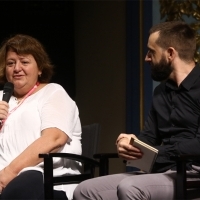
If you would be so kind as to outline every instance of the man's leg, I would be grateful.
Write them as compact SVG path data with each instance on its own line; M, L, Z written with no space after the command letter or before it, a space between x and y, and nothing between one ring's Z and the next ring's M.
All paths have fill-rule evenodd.
M175 196L174 191L174 181L176 174L174 171L169 173L151 174L144 174L136 175L137 173L118 174L100 177L88 180L83 182L79 184L75 190L74 195L74 200L83 200L87 199L98 200L119 200L117 199L126 200L138 200L136 199L144 200L151 199L156 200L165 199L167 200L174 199Z
M74 200L99 200L116 200L118 199L117 194L117 188L120 182L125 178L126 178L133 175L131 174L126 173L122 174L119 174L104 176L87 180L80 183L76 188L74 192Z
M136 176L128 177L122 180L118 186L118 199L123 200L162 200L173 200L175 197L175 182L176 172L171 172L167 173L149 174L140 175Z

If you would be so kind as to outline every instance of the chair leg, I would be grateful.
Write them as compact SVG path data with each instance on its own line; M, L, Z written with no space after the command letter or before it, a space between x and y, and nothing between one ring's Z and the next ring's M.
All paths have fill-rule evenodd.
M53 162L51 157L45 157L44 160L44 190L45 200L50 200L54 199L53 186Z
M187 198L186 182L186 163L183 161L177 161L177 172L176 187L176 199L182 200Z
M99 175L101 176L108 175L109 171L109 162L108 158L104 158L105 157L101 158L100 158L99 162L100 164L99 171Z

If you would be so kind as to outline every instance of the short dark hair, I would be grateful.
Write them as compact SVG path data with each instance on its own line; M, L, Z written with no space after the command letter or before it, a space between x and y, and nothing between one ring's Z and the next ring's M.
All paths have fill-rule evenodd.
M8 51L11 50L15 52L19 55L23 55L30 54L33 56L36 61L38 68L42 73L38 78L39 82L43 83L47 83L51 80L53 73L53 65L52 65L48 55L45 50L42 44L36 39L28 35L18 34L4 41L0 49L0 82L3 83L7 82L5 73L6 61L6 56Z
M182 21L167 21L169 22L164 22L156 25L151 28L149 32L151 34L155 32L159 32L159 36L156 42L156 44L160 46L161 48L166 49L169 47L171 47L175 48L179 55L180 59L187 61L189 61L194 60L194 56L196 49L196 32L186 23Z

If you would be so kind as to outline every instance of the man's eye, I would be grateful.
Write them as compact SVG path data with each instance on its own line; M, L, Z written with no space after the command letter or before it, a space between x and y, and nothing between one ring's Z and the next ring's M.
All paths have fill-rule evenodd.
M149 50L149 54L152 55L154 55L154 51L153 50Z

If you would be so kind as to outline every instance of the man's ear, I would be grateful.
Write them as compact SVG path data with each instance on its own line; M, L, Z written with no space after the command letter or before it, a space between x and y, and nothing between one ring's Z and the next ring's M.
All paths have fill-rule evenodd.
M167 50L167 57L169 61L172 61L174 58L176 54L176 52L174 48L173 47L169 47Z

